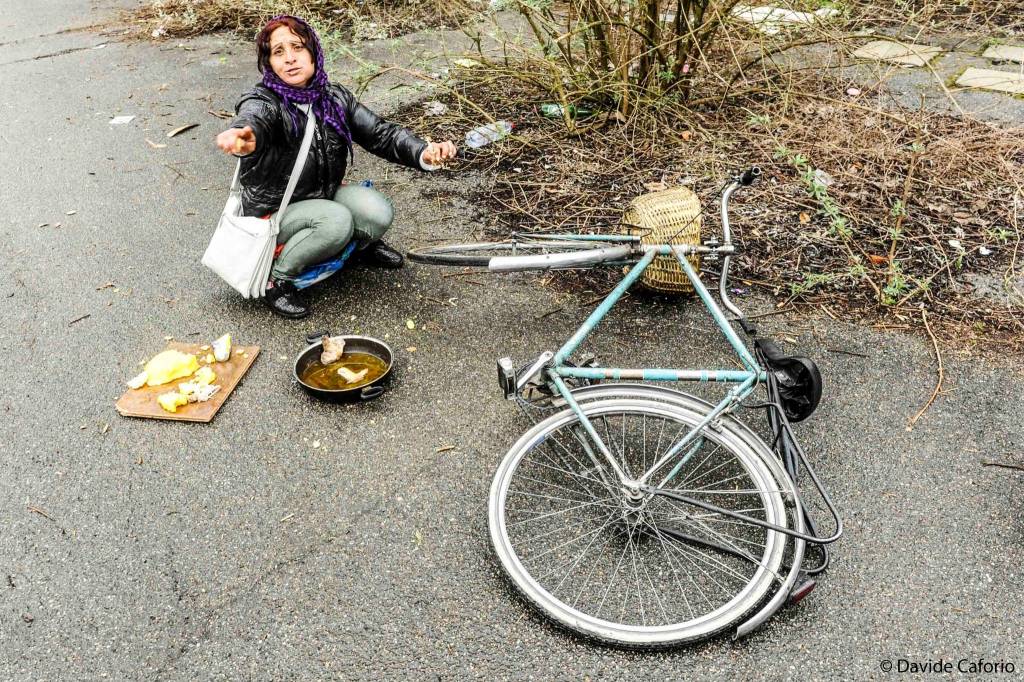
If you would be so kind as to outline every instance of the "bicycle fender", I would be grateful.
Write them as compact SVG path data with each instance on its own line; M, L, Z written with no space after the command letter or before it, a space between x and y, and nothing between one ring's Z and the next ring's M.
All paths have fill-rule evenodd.
M775 594L766 604L763 608L737 627L732 639L735 641L750 634L773 616L786 602L800 574L806 543L795 539L792 567L784 582ZM797 532L805 533L804 517L799 498L796 498L796 507L794 515L797 520Z

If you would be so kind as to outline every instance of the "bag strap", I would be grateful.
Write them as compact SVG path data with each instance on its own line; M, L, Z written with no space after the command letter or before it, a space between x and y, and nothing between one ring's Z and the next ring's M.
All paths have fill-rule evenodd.
M289 203L297 183L299 176L307 158L312 140L316 119L309 105L299 105L300 109L307 113L307 121L303 139L277 215L282 215ZM240 176L241 158L236 165L230 188L230 193L237 193L241 191ZM276 223L274 233L278 231Z
M299 178L299 176L307 158L313 135L316 119L311 106L309 105L302 106L298 107L307 113L307 119L304 137L279 209L276 215L282 216L289 203Z

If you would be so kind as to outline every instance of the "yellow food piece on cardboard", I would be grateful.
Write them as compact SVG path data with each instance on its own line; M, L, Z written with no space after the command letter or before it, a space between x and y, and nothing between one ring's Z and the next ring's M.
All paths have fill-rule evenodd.
M176 413L177 407L185 405L188 403L187 397L177 392L169 392L160 395L157 400L160 406L165 410L172 413Z
M200 367L195 355L183 353L176 350L168 350L158 354L146 364L145 369L147 376L147 386L155 386L165 384L177 379L191 375Z
M195 383L202 385L211 385L216 379L216 374L208 367L204 366L197 370L194 377Z

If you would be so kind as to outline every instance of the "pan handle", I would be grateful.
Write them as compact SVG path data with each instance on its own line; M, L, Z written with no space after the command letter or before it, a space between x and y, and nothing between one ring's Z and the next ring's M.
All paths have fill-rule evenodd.
M313 332L306 335L305 339L307 343L311 345L315 344L320 343L323 336L331 336L330 332L326 330L323 331Z
M368 386L361 389L359 396L361 400L370 400L379 396L385 392L385 387L380 385L375 386Z

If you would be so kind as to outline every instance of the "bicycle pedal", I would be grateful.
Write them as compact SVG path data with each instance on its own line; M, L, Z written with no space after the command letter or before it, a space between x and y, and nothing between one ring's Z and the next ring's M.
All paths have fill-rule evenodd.
M596 355L591 352L586 352L579 357L576 366L582 368L594 368L598 366Z
M505 399L509 400L513 398L516 392L516 371L512 359L508 357L500 358L497 362L498 383L500 390L503 392Z

